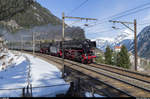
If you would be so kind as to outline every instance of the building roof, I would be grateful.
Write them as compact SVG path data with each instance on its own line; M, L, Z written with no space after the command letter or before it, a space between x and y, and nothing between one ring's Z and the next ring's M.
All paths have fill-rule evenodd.
M116 46L113 48L117 49L121 49L121 46Z

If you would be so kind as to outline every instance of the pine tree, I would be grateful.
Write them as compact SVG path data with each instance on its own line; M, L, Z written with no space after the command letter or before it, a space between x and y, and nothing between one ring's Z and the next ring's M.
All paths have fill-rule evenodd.
M127 48L123 45L121 48L121 50L117 55L117 66L125 68L128 68L126 69L130 68L130 64L131 65L129 57Z
M107 46L105 54L105 62L106 64L110 64L111 66L112 62L112 51L109 46Z

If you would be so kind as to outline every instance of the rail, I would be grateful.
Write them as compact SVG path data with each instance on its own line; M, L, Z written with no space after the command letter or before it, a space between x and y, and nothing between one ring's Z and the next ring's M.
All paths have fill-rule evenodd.
M122 82L122 86L123 84L123 83L127 85L129 86L127 87L131 87L135 89L136 88L137 89L141 89L138 91L144 91L148 92L147 95L148 97L149 95L148 94L150 93L150 89L148 88L143 87L136 84L136 82L133 83L130 79L131 82L126 81L121 79L116 78L118 77L113 77L109 75L107 75L107 73L102 72L104 73L102 73L96 70L98 69L96 67L95 70L92 70L90 69L94 67L90 67L87 65L82 64L68 60L64 59L66 60L64 61L69 63L70 62L71 63L70 66L69 65L65 63L65 65L73 68L76 66L83 68L89 71L93 71L93 72L98 74L101 75L102 75L109 78L114 79L120 82ZM51 57L52 60L56 62L61 64L61 60L63 59L56 57L52 56L48 56ZM121 91L127 94L126 91L120 90ZM41 56L43 57L47 57L47 55L43 55L45 56ZM120 88L114 87L115 89L119 89ZM76 70L81 71L79 70L78 69L80 68L77 69L76 67ZM112 86L113 85L107 84L108 85ZM104 83L106 84L105 80ZM73 66L74 66L74 67L71 67ZM133 80L135 80L134 78ZM132 96L131 94L130 96ZM87 68L88 67L90 68Z
M150 97L150 84L149 82L145 82L141 80L137 79L135 78L137 77L132 77L125 75L118 74L114 72L106 70L102 69L104 68L99 68L86 64L87 65L79 63L65 59L65 65L68 67L78 71L88 76L89 77L91 77L96 80L115 89L124 93L129 96L135 97L142 97L140 96ZM36 55L50 60L55 62L59 64L62 64L62 60L61 58L48 55L44 54L36 53ZM133 72L134 74L139 75L146 77L150 77L149 76L141 75L143 74L136 72L138 73ZM132 73L132 71L129 71L129 73ZM125 70L126 72L129 70ZM111 66L110 69L112 68ZM124 70L123 68L122 71Z

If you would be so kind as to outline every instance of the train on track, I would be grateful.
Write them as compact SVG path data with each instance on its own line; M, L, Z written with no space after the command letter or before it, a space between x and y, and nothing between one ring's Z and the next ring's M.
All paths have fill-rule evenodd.
M96 56L94 54L94 48L96 47L96 43L95 41L91 41L88 39L84 39L86 40L72 40L61 42L63 41L59 41L48 43L44 43L36 44L35 47L35 51L38 52L45 54L49 54L50 55L59 57L63 57L63 49L64 51L64 58L67 59L68 59L79 62L86 64L92 63L94 58L96 58ZM32 46L26 46L28 45L24 46L23 47L22 49L26 51L32 51ZM20 50L21 48L22 47L13 46L13 48L9 48L15 50Z

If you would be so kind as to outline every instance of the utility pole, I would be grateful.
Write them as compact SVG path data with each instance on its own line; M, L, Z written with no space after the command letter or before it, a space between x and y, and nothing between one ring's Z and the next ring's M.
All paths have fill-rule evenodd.
M32 43L33 49L32 47L33 51L32 54L33 52L33 56L35 56L35 45L36 41L39 41L37 40L36 40L36 36L40 36L41 33L33 32L32 33Z
M63 63L62 72L62 77L64 78L65 67L64 62L64 45L63 47L64 41L64 35L65 25L65 21L64 23L65 19L64 12L62 14L62 60L63 58L62 62L63 61L62 65Z
M63 58L62 61L63 61L62 65L63 63L62 67L63 65L62 70L62 77L64 77L65 68L64 70L65 67L64 62L64 51L65 51L63 46L65 39L64 35L65 27L65 20L66 18L71 19L85 20L87 21L90 20L98 20L94 18L87 18L79 17L65 16L64 11L62 14L62 55L63 53L62 58Z
M134 47L135 51L134 49L135 55L135 69L137 72L137 65L138 63L137 60L138 62L137 57L137 36L136 38L137 32L137 27L136 18L134 21L134 41L135 45L134 43L135 47L134 45L135 49Z
M14 44L14 41L12 41L12 47L11 47L14 51L14 46L13 48Z
M34 38L35 34L36 33L32 32L32 39L33 51L33 57L35 53L35 36Z
M134 61L135 65L134 63L135 67L135 71L137 71L137 62L138 64L137 55L137 36L136 38L137 32L137 23L135 18L134 21L135 22L129 22L115 21L109 20L109 22L118 23L120 23L129 29L134 32L134 53L135 63ZM128 24L133 24L134 26L134 30L127 25Z
M23 39L22 41L23 38L21 34L21 52L22 54L23 45L22 47L23 43Z

